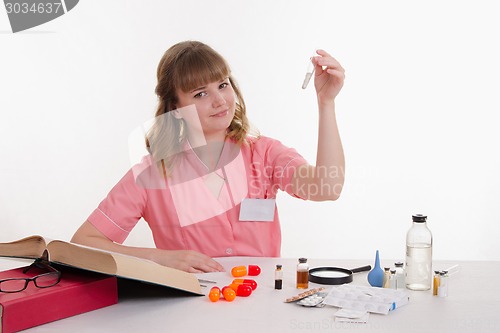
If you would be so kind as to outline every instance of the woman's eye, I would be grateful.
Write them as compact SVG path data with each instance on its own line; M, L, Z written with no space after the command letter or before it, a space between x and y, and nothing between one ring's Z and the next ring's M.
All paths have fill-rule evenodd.
M194 94L194 98L199 98L207 95L207 93L205 92L201 92L197 93L195 96Z
M224 82L220 84L219 89L221 89L226 88L229 84L226 82Z

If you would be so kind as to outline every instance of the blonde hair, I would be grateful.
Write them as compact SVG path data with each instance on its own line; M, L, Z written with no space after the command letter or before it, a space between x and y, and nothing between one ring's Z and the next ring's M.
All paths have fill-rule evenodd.
M165 52L157 68L157 85L155 91L159 99L154 124L146 136L146 146L153 158L163 170L164 175L170 174L176 154L181 151L181 146L187 135L183 120L165 116L171 111L176 109L178 98L176 94L177 89L187 92L209 83L222 80L228 78L237 98L235 114L231 123L228 128L227 136L239 144L244 142L250 130L250 125L246 115L246 107L239 88L231 74L230 68L222 56L206 44L196 41L185 41L174 45Z

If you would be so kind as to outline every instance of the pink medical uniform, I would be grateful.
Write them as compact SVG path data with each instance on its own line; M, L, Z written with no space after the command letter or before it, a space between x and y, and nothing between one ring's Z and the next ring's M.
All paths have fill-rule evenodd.
M238 145L229 140L225 142L218 164L214 171L210 172L197 156L189 145L183 152L177 155L172 173L166 179L160 175L159 169L150 156L146 156L142 162L132 167L114 187L87 220L111 240L121 244L142 217L149 225L157 248L171 250L194 250L212 257L233 256L257 256L276 257L280 256L281 240L281 231L278 213L276 207L270 221L240 221L239 217L242 201L247 198L260 199L274 199L279 189L292 195L291 186L292 177L297 167L306 163L305 159L294 150L273 139L263 136L249 139L246 144Z

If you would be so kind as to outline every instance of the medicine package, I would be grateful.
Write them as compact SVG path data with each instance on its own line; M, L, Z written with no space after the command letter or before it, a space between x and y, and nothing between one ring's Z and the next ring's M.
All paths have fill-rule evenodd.
M313 294L304 298L299 300L296 304L307 307L322 307L324 306L323 302L325 298L328 294L327 292L320 292Z
M373 287L345 284L332 288L322 303L328 305L342 308L369 312L383 314L387 315L391 311L408 303L409 301L409 297L407 291L384 288Z

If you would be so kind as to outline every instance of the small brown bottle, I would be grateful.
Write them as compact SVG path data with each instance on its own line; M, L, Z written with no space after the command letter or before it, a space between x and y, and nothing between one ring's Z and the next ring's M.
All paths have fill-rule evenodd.
M282 289L282 280L283 278L282 265L276 265L275 276L275 289L280 290Z
M299 263L297 266L297 283L296 287L299 289L308 289L309 266L307 263L307 259L305 258L299 258Z

